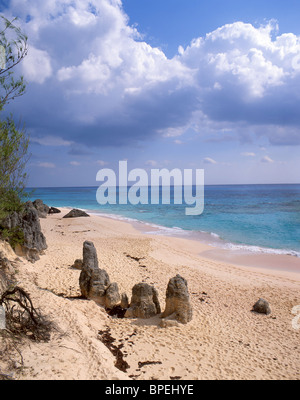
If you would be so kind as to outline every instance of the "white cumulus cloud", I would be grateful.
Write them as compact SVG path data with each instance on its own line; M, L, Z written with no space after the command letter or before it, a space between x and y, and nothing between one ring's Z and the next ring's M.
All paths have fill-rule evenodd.
M240 21L222 26L203 37L196 38L185 48L178 46L178 54L168 59L162 50L151 46L144 40L135 27L129 25L129 19L123 10L121 0L11 0L5 16L19 16L22 27L28 35L30 52L21 67L27 80L38 84L28 93L22 111L26 118L26 126L41 137L55 136L55 132L61 132L63 141L89 145L122 145L147 139L151 136L160 135L171 137L180 136L191 129L203 136L213 134L222 137L227 130L241 140L249 136L249 132L266 137L275 145L300 144L300 91L300 37L292 33L278 34L278 27L274 21L258 27Z

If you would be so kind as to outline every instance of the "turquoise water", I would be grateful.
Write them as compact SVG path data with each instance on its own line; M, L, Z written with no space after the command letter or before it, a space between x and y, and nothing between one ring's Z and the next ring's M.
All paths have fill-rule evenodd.
M185 205L173 205L171 197L171 205L111 205L101 206L97 203L96 196L97 187L63 188L37 188L32 195L32 200L40 197L48 206L78 208L88 210L93 213L102 214L116 218L142 221L147 224L150 232L160 234L196 236L212 244L216 244L224 248L245 249L256 252L264 252L295 255L300 257L300 185L226 185L222 186L205 186L205 205L203 214L198 216L185 216Z

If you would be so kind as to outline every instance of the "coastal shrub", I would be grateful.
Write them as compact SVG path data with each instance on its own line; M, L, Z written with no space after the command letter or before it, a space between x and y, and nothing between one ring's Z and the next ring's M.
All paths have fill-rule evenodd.
M26 178L25 167L29 157L28 152L29 138L24 129L16 125L12 115L0 119L0 234L10 242L15 244L22 241L22 233L15 229L9 232L3 228L1 232L1 221L13 212L22 212L23 202L26 197L25 188ZM14 67L21 62L27 54L27 37L15 23L16 19L9 20L0 14L0 113L2 113L5 105L15 98L23 95L25 91L25 83L23 77L14 77Z
M27 176L24 170L29 157L28 153L29 138L24 130L17 129L11 116L4 121L0 121L0 220L1 220L14 211L19 212L22 210L22 202L26 196L25 189L26 178Z
M0 230L0 238L5 241L8 241L12 248L15 249L17 245L23 245L24 243L24 233L20 228L16 227L15 228L8 230L10 229L6 229Z

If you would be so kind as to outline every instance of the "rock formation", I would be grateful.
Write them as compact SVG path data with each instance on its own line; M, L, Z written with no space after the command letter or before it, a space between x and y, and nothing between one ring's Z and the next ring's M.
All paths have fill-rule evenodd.
M38 212L34 206L32 202L28 201L25 205L23 211L19 213L14 212L8 216L0 222L0 229L6 229L10 231L18 230L22 232L23 238L23 244L17 244L14 249L17 255L26 257L29 261L34 262L39 259L39 255L47 248L46 240L41 230Z
M268 302L265 300L261 298L254 304L252 311L263 314L269 315L271 312L271 310Z
M82 270L79 279L79 283L82 296L88 299L91 299L107 308L112 308L121 302L117 283L111 283L108 275L106 271L99 268L97 253L93 243L86 240L83 245L83 255Z
M81 210L75 209L72 210L62 218L70 218L85 217L89 217L89 215L85 212Z
M152 286L145 283L139 283L134 286L132 290L132 296L130 306L126 312L125 318L139 318L146 319L154 316L161 313L161 310L156 289Z
M43 203L44 202L40 199L36 199L32 204L36 209L40 218L46 218L49 212L50 207Z
M56 214L61 213L61 210L58 209L54 207L50 207L49 212L48 210L48 214Z
M166 306L165 310L162 315L162 318L170 317L184 324L186 324L192 320L192 308L189 299L189 295L188 290L187 281L179 275L178 275L169 281L166 293Z
M120 304L121 299L117 283L111 283L109 287L106 289L105 296L105 308L110 310L114 308L116 306Z

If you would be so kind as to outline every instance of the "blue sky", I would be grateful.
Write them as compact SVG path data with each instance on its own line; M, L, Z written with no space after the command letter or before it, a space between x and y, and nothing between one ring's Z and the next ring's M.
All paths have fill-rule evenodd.
M300 24L300 2L295 0L277 1L159 0L11 0L0 3L0 11L8 17L18 16L20 24L29 37L29 53L17 72L23 74L27 82L27 94L11 103L8 110L23 121L31 138L31 158L28 168L30 186L82 186L97 185L96 174L100 168L112 168L117 171L118 161L127 159L129 168L204 168L206 184L259 183L300 183Z

